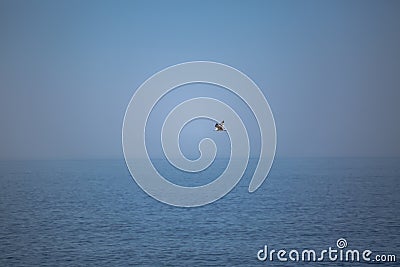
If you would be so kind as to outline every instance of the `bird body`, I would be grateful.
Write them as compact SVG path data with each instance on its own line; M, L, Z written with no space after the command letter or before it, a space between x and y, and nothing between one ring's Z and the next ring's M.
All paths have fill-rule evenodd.
M215 131L226 131L226 129L224 127L224 121L220 122L222 123L216 123L215 126Z

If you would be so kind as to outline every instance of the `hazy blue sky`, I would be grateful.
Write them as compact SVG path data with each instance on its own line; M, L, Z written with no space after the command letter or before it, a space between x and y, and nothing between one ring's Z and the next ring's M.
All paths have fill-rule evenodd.
M394 1L110 1L0 1L0 158L66 158L121 157L121 127L126 106L137 87L154 73L170 65L193 60L209 60L228 64L244 72L262 88L274 113L278 135L277 156L400 156L400 15L400 1Z

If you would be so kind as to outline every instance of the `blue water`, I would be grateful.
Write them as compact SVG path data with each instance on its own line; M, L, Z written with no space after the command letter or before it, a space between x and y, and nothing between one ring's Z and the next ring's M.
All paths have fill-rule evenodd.
M400 159L392 158L366 159L356 158L311 158L305 159L276 159L269 176L262 186L253 194L246 192L251 177L249 171L234 190L219 201L207 206L196 208L177 208L160 203L143 192L131 178L123 160L49 161L0 161L0 266L213 266L365 266L365 263L334 262L313 263L268 261L264 262L257 261L257 252L265 245L273 249L311 249L320 250L335 247L337 238L346 238L349 248L369 249L376 253L396 254L397 263L386 263L381 266L398 266L400 255Z

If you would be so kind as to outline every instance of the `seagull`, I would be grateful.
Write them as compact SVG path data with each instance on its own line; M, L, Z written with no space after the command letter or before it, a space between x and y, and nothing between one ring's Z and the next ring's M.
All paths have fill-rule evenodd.
M224 121L220 122L222 123L216 123L215 126L215 131L226 131L226 129L224 127Z

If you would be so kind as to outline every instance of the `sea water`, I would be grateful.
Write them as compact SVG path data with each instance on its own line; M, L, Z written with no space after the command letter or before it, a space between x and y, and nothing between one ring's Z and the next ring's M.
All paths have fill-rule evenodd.
M322 250L331 247L336 248L336 241L340 238L345 238L349 248L364 250L368 249L376 253L397 255L397 263L386 263L381 266L398 266L400 255L400 158L280 158L276 159L268 177L260 188L254 193L247 193L252 171L248 171L236 187L223 198L209 205L195 208L179 208L160 203L141 190L131 177L123 160L39 161L0 161L0 266L239 266L365 266L365 263L335 262L281 262L277 260L262 262L257 259L257 252L267 244L269 249L303 250L308 249ZM184 175L177 177L176 171L164 161L156 159L154 165L164 170L164 174L185 184L186 179L192 179L196 185L209 182L209 175L205 173L189 178ZM218 173L227 165L225 160L214 162L213 172ZM252 159L249 164L254 169L258 159Z

